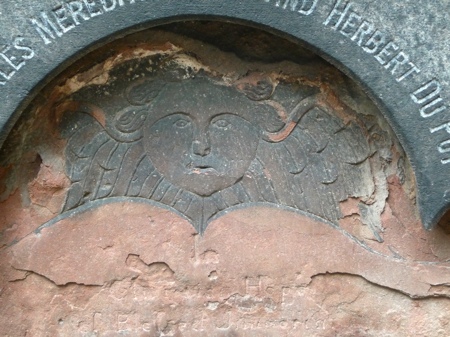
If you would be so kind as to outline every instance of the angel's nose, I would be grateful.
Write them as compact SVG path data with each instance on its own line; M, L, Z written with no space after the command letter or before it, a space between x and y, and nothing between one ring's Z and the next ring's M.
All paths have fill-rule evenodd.
M210 152L210 143L209 138L207 132L198 132L192 144L193 153L199 156L207 156Z

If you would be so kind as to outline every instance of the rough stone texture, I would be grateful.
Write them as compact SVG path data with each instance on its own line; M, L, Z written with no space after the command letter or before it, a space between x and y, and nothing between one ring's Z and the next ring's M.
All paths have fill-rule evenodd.
M422 230L415 205L414 178L411 169L391 131L367 98L343 76L310 54L288 44L272 55L264 51L276 49L264 34L257 39L266 43L254 48L242 48L225 53L210 45L168 32L154 32L128 38L91 56L98 64L80 63L71 69L37 100L13 132L0 157L0 334L7 336L300 336L340 337L399 336L447 337L450 329L450 237L447 223L430 233ZM321 92L324 101L334 107L335 117L347 124L355 120L365 133L371 152L365 160L364 180L353 183L370 185L368 195L342 199L338 205L341 215L337 221L324 221L283 205L250 205L230 211L211 221L201 236L188 220L154 201L130 199L125 195L79 207L61 215L72 181L66 166L67 139L59 132L66 100L90 85L103 85L111 80L111 69L132 59L179 52L192 55L218 73L228 74L230 81L242 78L250 69L271 72L275 66ZM225 41L233 34L210 23L213 40ZM282 60L287 51L305 57L301 66ZM348 106L358 114L348 114L342 106ZM174 25L168 31L180 31L180 26ZM243 31L233 32L245 40Z
M3 254L2 261L8 261L9 268L1 273L9 279L2 280L2 330L13 335L32 335L91 336L139 335L144 336L431 336L447 336L450 301L444 284L448 278L448 267L402 260L373 253L325 224L288 212L275 209L253 208L236 211L213 222L203 238L197 235L187 221L157 207L141 204L120 203L107 205L76 216L28 237Z

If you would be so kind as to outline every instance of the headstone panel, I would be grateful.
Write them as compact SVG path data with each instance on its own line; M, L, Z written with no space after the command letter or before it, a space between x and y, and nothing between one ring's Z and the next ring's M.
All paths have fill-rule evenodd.
M247 26L204 21L172 24L134 34L100 48L62 73L32 102L10 134L0 155L0 334L8 335L88 336L93 335L192 336L446 336L450 303L449 278L450 238L444 225L431 232L422 231L415 203L416 191L413 169L396 136L380 111L355 83L319 57L293 43Z

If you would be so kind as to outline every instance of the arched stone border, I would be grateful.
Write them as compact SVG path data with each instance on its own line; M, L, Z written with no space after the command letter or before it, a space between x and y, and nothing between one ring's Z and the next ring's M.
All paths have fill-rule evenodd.
M446 66L442 58L433 54L428 55L423 52L438 50L431 40L428 46L407 44L413 40L412 34L416 33L416 41L423 28L419 23L413 28L406 23L411 16L417 22L431 15L437 25L445 21L444 14L450 5L418 5L408 0L399 7L393 4L375 4L371 1L327 0L183 0L64 0L56 8L53 0L28 0L20 3L8 2L0 4L1 26L3 48L0 52L0 97L2 104L0 112L0 145L4 142L9 132L23 110L43 87L57 74L74 61L100 45L126 34L165 23L189 19L223 20L254 26L302 43L338 67L364 88L381 110L395 131L412 163L417 178L418 202L423 224L429 230L450 206L450 186L447 177L450 172L450 117L446 117L445 84L450 72L439 73L441 80L434 76Z

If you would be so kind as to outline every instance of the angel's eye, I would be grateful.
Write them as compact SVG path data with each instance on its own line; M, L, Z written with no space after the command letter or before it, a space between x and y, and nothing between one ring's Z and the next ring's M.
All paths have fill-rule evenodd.
M177 119L179 120L175 121L174 125L178 128L183 128L187 127L190 123L191 122L185 119Z
M223 119L219 119L215 121L214 120L214 125L219 128L224 129L228 127L229 125L230 127L230 122L226 121L228 120Z

